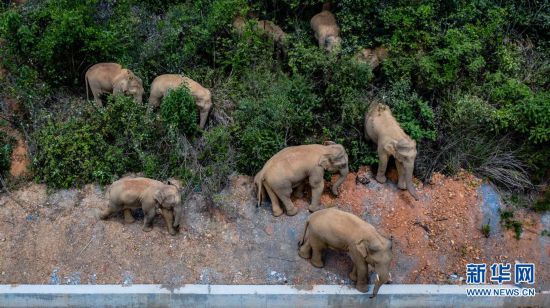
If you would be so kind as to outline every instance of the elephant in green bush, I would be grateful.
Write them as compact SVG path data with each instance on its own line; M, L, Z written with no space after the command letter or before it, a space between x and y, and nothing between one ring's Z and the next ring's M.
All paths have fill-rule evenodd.
M379 165L376 177L376 180L381 183L386 183L386 178L385 174L389 157L394 156L399 177L397 186L401 189L407 189L412 196L418 201L418 197L412 181L413 177L414 165L417 153L416 142L405 133L393 116L388 106L374 102L370 107L365 117L365 138L372 141L377 144L377 150L379 158Z
M144 92L142 80L134 74L131 70L122 68L121 64L113 63L99 63L90 67L85 74L86 92L87 98L88 100L88 89L90 89L95 100L98 105L102 106L101 96L106 93L121 94L132 96L137 102L141 103L143 94Z
M291 216L297 214L297 210L294 206L290 198L293 188L301 187L307 179L312 191L312 199L308 209L311 211L316 211L320 209L320 198L324 188L324 172L327 171L334 173L339 172L341 177L332 185L332 191L334 195L338 195L338 189L345 179L349 172L348 165L348 156L343 146L327 140L323 145L318 144L304 145L288 147L280 151L267 161L261 171L255 176L254 180L257 190L258 206L266 192L270 197L274 216L280 216L283 212L279 202L280 199L285 207L287 215Z
M310 25L314 32L315 38L318 40L319 48L322 48L330 52L339 50L341 44L340 29L333 14L325 6L321 12L312 17L310 21Z
M310 259L311 264L317 267L323 267L322 254L323 250L327 248L348 252L354 264L352 271L349 275L350 279L357 282L356 287L360 292L368 292L368 269L370 264L376 273L375 286L371 298L376 296L381 285L391 280L391 275L389 271L392 258L392 238L388 239L381 235L373 226L354 215L334 208L328 208L316 212L310 215L306 223L301 241L300 240L299 256L305 259Z
M195 81L187 77L177 74L164 74L155 78L152 83L149 100L149 105L154 108L159 106L162 98L166 95L169 90L175 89L183 85L187 86L191 94L194 98L199 111L200 118L199 123L200 128L203 129L207 121L208 115L212 107L211 92Z
M103 211L100 215L100 219L107 219L109 215L120 211L124 211L124 218L126 223L132 223L134 220L131 213L131 209L141 207L145 215L144 222L143 231L147 232L152 230L152 222L158 210L165 220L169 233L174 236L177 232L176 229L180 224L183 206L181 200L181 185L179 181L172 179L168 180L166 184L156 180L141 177L131 178L127 177L118 180L111 184L107 194L109 202L108 208Z

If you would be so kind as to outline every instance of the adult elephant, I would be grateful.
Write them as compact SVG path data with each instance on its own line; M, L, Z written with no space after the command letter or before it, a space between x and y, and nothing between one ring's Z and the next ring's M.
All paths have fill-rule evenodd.
M98 105L103 106L101 96L108 93L129 95L133 97L137 102L141 103L143 94L144 92L142 80L134 74L131 70L122 68L121 64L113 63L98 63L88 69L85 75L86 90L87 100L88 98L88 89L90 89L95 100Z
M211 92L195 81L187 77L177 74L165 74L157 77L152 81L149 102L151 107L155 108L159 106L162 98L166 95L169 90L175 89L183 85L184 85L189 89L190 93L194 98L199 111L200 118L199 123L202 130L206 123L210 111L212 107Z
M302 186L307 179L312 191L312 199L308 209L313 212L320 209L320 199L324 186L324 172L327 171L334 173L339 172L341 177L332 185L332 191L334 195L338 195L338 189L349 172L348 165L348 156L343 146L330 141L322 145L318 144L294 146L285 148L268 160L260 172L256 175L254 180L257 190L258 205L260 204L266 191L270 198L272 205L273 215L278 216L282 215L283 211L280 205L279 200L283 203L286 210L287 215L291 216L297 214L297 210L294 206L290 198L293 189Z
M417 154L416 142L405 133L393 116L388 106L377 103L371 105L365 117L365 138L372 141L377 144L377 150L379 158L379 165L376 177L376 180L381 183L385 183L387 178L385 174L389 157L394 156L398 172L398 187L403 190L407 189L412 196L418 201L418 197L412 181L414 168L415 159Z

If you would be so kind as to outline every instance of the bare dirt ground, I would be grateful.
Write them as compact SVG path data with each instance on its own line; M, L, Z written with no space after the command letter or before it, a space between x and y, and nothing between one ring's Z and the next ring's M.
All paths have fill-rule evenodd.
M155 219L153 232L146 233L141 230L142 216L139 210L133 214L139 219L133 224L124 224L122 214L101 222L95 217L106 204L103 191L97 185L88 185L81 189L48 191L44 185L28 184L8 195L0 193L0 284L112 284L153 283L174 287L189 283L212 284L291 284L307 286L315 284L352 284L347 275L353 265L345 253L329 252L325 254L325 269L316 269L297 255L297 245L307 217L307 197L294 201L301 211L295 216L272 217L269 202L264 202L260 208L256 208L252 177L236 176L226 190L214 198L217 205L207 206L200 194L194 195L186 205L183 228L177 236L169 236L161 216ZM536 288L543 291L550 288L549 258L550 252L550 236L540 236L542 229L550 229L550 216L517 211L525 230L520 240L515 239L512 232L501 229L498 221L485 209L496 204L489 187L473 176L464 172L452 178L436 174L429 186L418 183L420 200L415 202L406 192L398 190L392 180L383 185L373 180L371 171L363 167L357 174L349 174L338 197L332 196L327 188L321 202L326 206L336 206L359 216L376 226L385 234L394 236L392 275L395 283L464 283L466 262L532 262L536 264ZM491 236L486 239L480 230L483 223L492 224ZM356 175L370 179L367 185L356 182ZM389 177L395 181L395 174Z

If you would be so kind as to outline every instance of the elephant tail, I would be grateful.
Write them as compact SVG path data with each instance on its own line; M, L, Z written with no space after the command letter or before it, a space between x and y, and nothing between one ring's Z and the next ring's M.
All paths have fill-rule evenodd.
M89 85L88 74L86 71L85 80L86 94L86 98L88 102L89 100Z
M304 228L303 234L301 239L298 243L298 247L300 247L305 243L305 239L307 231L309 224L309 216L307 220L306 219L306 224Z
M256 207L258 207L260 206L263 199L264 192L263 179L263 173L261 170L256 176L254 180L255 184L257 188L257 202Z

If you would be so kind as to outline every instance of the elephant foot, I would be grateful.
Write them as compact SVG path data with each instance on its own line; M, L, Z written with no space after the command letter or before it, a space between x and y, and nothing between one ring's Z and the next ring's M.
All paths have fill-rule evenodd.
M106 220L110 214L108 213L100 213L99 215L99 219L104 220Z
M376 179L379 183L383 183L382 184L386 182L387 179L386 176L382 175L378 175L377 174Z
M284 212L280 209L273 209L273 216L278 217L282 215L283 213Z
M398 183L398 185L397 185L399 189L404 190L408 189L407 188L406 183Z
M289 216L293 216L297 214L298 213L298 209L295 207L291 207L293 208L287 209L286 214Z
M364 293L368 292L369 288L367 283L360 283L356 284L356 289L361 292Z
M304 194L302 191L295 191L294 194L295 197L299 199L302 198L303 198Z
M170 230L168 230L169 234L173 236L175 236L177 233L178 232L174 229Z
M126 224L130 224L135 222L135 218L131 217L125 217L124 220Z
M322 261L318 260L311 259L311 264L315 267L320 268L324 267L324 263Z
M310 259L311 257L311 251L309 250L300 248L299 252L299 256L304 259Z
M311 203L308 207L308 208L310 212L314 212L319 210L322 208L318 205L316 206L312 204Z
M152 229L152 226L145 226L141 229L145 232L148 232L152 231L153 227Z
M352 281L356 282L357 280L357 276L356 272L353 271L349 273L349 277Z

